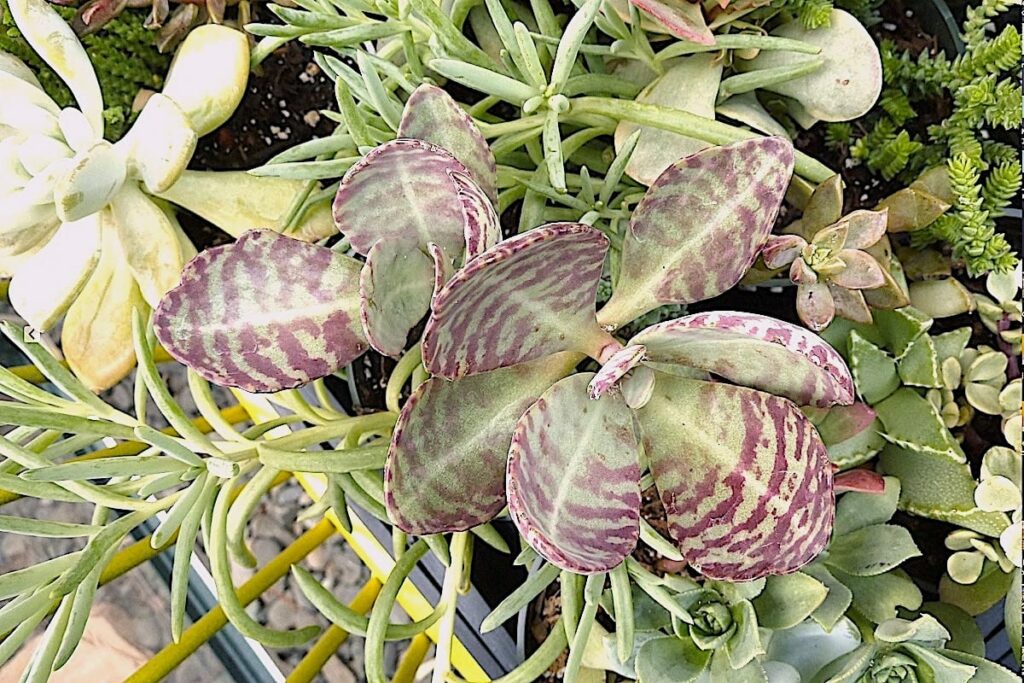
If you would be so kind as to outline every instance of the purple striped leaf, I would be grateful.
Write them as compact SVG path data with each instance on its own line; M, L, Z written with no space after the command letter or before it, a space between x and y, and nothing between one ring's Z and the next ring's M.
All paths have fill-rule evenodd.
M619 394L607 394L595 401L587 397L587 384L594 375L582 372L563 379L549 389L518 419L508 456L507 481L509 513L521 533L538 553L557 567L584 574L605 572L619 564L635 549L639 535L640 495L639 445L633 426L633 414Z
M370 250L360 275L360 307L361 319L369 344L381 354L397 358L404 350L409 332L427 313L434 287L435 263L433 258L423 253L417 245L411 241L388 237L377 241Z
M359 317L359 262L332 250L290 238L268 230L246 232L236 242L204 251L187 263L179 284L162 299L152 318L156 336L172 356L215 384L256 392L272 392L294 387L327 375L355 359L368 348Z
M598 357L606 343L616 343L597 323L594 311L597 286L602 270L608 240L599 232L583 224L557 223L540 227L502 242L472 260L456 273L434 299L422 343L424 365L432 374L453 378L509 366L558 352L572 350Z
M596 374L588 387L588 395L595 400L599 398L617 383L644 359L646 348L641 345L631 345L621 349L608 359Z
M659 176L635 210L623 243L620 275L612 298L601 320L618 326L663 304L695 302L718 295L735 285L752 265L771 230L793 171L794 153L790 141L779 137L766 137L707 149L674 163Z
M433 284L431 302L436 296L444 285L453 275L455 271L452 260L448 257L438 245L431 243L428 246L428 251L433 261Z
M631 340L630 344L641 344L647 346L647 357L654 362L672 363L706 371L735 383L789 398L799 404L820 407L851 404L854 399L853 379L843 358L820 337L790 323L753 313L723 311L694 314L648 327Z
M493 204L497 204L497 175L495 159L486 141L473 120L446 91L434 85L422 84L412 93L407 101L399 127L398 137L424 140L447 150L467 168L473 178Z
M457 187L458 195L464 215L465 229L466 261L485 251L496 244L501 239L501 229L498 215L491 202L480 187L469 176L456 172L450 172L450 177Z
M391 521L408 533L425 534L459 531L490 521L505 505L505 466L513 431L520 416L546 389L572 369L575 360L568 354L562 354L453 381L436 378L425 381L406 402L394 431L385 469L385 500Z
M653 396L638 415L645 451L668 518L670 533L687 562L712 579L743 581L794 572L822 552L831 533L834 511L831 463L814 427L791 401L747 388L672 377L659 374Z
M433 241L449 255L462 254L465 245L466 217L459 186L452 177L452 173L468 174L466 167L445 150L422 140L398 139L374 148L344 175L334 201L333 209L336 226L349 240L358 253L365 255L377 240L387 237L410 240L424 249Z

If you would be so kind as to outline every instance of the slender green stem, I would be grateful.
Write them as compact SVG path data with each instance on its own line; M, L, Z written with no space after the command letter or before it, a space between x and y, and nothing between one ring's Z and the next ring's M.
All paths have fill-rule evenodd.
M704 45L686 41L677 41L656 54L656 59L661 62L685 55L729 49L749 49L785 51L806 54L819 54L822 50L818 46L798 40L746 33L715 35L715 42L711 45Z
M560 571L558 567L545 562L538 570L532 573L482 621L480 628L481 633L486 633L492 631L520 611L549 586L559 575Z
M412 570L427 551L427 545L421 540L413 544L395 563L376 600L367 624L365 651L365 671L368 683L387 683L387 678L383 669L383 648L392 610L401 587Z

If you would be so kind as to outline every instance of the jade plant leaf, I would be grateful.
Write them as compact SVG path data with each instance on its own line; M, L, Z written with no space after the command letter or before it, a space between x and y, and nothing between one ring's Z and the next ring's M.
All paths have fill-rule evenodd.
M158 339L171 355L213 383L254 392L272 392L294 387L334 372L364 352L368 346L359 319L359 262L331 250L264 230L245 233L237 242L204 251L186 265L179 284L164 297L154 314L153 324Z
M759 625L772 629L786 629L791 628L802 622L824 602L829 591L820 581L802 572L796 572L788 575L768 577L764 591L752 601L757 612Z
M713 52L680 59L671 64L668 69L637 96L636 101L683 111L710 119L715 119L715 105L723 68L721 60ZM628 121L620 121L615 130L615 149L620 154L633 132L640 129L640 136L626 166L626 174L643 184L651 186L666 169L679 160L711 146L704 141L649 126L642 127ZM683 4L695 6L684 0Z
M433 259L407 240L391 237L378 240L371 248L360 274L360 313L367 339L373 348L384 355L398 357L405 347L409 332L427 312L434 287L435 263Z
M876 524L851 531L836 538L829 547L829 554L825 561L831 567L856 576L876 576L898 566L907 559L920 556L920 552L907 529L899 526L886 524Z
M522 414L544 391L573 367L574 361L568 353L451 381L434 377L421 384L406 402L394 430L384 475L385 502L391 519L400 529L417 534L441 533L464 530L491 520L505 505L505 467L515 425Z
M653 184L635 210L623 241L620 272L612 298L602 312L602 321L617 327L662 304L689 303L713 297L735 285L752 265L769 234L793 171L794 155L790 141L770 136L708 149L681 160L669 167Z
M636 668L639 683L692 683L704 674L711 656L711 652L698 649L690 638L670 637L651 639L641 647L637 655Z
M580 372L557 382L529 407L516 424L508 456L507 481L509 514L522 534L540 555L562 569L587 574L608 571L621 563L635 548L639 537L640 493L639 443L633 427L633 414L619 394L606 394L595 401L589 398L586 387L594 375Z
M843 10L833 9L827 25L809 30L798 20L793 20L772 31L773 36L803 41L821 47L820 57L825 61L821 67L808 75L764 87L769 90L794 99L815 119L826 121L843 121L855 119L867 113L878 99L882 84L882 66L878 50L872 37L856 18ZM742 70L749 71L790 66L808 58L808 56L784 51L761 51L754 60L739 63Z
M367 254L376 241L385 237L394 237L408 240L425 248L428 243L436 243L449 255L461 254L464 248L466 220L459 188L450 173L469 174L468 169L446 150L421 140L397 139L374 148L344 175L334 201L334 218L338 228L360 254Z
M669 362L706 371L735 383L789 398L798 404L822 407L852 403L854 398L853 378L841 356L818 336L794 325L762 315L740 312L709 312L695 314L651 326L638 334L630 343L645 345L648 359L658 362Z
M687 562L711 578L740 581L793 572L810 561L824 548L832 529L833 506L832 473L826 450L812 424L787 400L746 388L671 377L661 374L650 401L638 414L645 450L669 520L669 531ZM714 425L706 421L707 414L717 415Z
M432 84L422 84L409 96L398 129L398 137L420 139L447 150L468 169L472 177L493 203L497 202L497 177L496 162L488 144L472 119L446 91Z
M424 365L432 374L453 378L508 366L562 351L573 350L598 357L605 344L614 341L598 326L594 312L597 285L601 275L608 240L599 232L583 224L557 223L543 226L502 242L473 259L450 280L435 298L422 342Z

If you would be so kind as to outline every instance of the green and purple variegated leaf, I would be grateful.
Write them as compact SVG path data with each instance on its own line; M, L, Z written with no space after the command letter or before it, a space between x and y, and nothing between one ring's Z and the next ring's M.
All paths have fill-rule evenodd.
M505 505L505 471L508 452L516 422L527 408L547 389L574 366L573 358L567 353L452 381L434 377L421 384L405 404L394 431L385 469L385 500L391 521L408 533L425 534L459 531L490 521Z
M588 388L588 393L591 399L597 400L644 359L646 348L641 345L631 345L621 349L609 358L595 375Z
M493 204L497 204L497 175L495 158L486 141L469 114L463 110L447 92L434 85L422 84L411 94L406 104L398 130L398 137L424 140L445 149L469 169L470 174Z
M710 148L676 162L659 176L635 210L623 243L621 269L614 293L602 317L612 316L607 322L618 326L662 304L695 302L718 295L735 285L752 265L771 230L793 170L794 156L792 144L784 138L766 137Z
M371 248L360 274L360 309L361 319L369 344L381 354L397 358L404 350L409 332L427 313L434 288L435 260L422 252L416 242L389 237L378 240Z
M455 183L464 217L466 261L497 244L501 237L501 229L498 215L493 205L480 187L467 175L453 171L449 174L451 179Z
M646 346L648 358L655 362L672 363L707 371L735 383L787 397L799 404L820 407L851 404L854 399L853 379L843 358L823 339L797 326L766 316L743 312L720 311L695 314L650 326L629 342Z
M670 34L680 39L704 45L714 45L714 37L705 20L701 7L701 3L690 2L686 0L629 0L630 4L647 13L652 17Z
M424 249L432 242L437 244L448 254L454 256L462 253L465 241L466 213L458 184L452 179L451 172L467 174L467 168L446 150L421 140L397 139L374 148L346 173L342 180L333 205L334 220L338 228L349 240L358 253L365 255L377 240L387 237L410 240Z
M236 242L204 251L186 265L179 284L164 297L154 313L153 324L158 340L172 356L215 384L256 392L272 392L294 387L331 373L355 359L368 348L359 317L359 262L329 249L289 238L268 230L246 232Z
M433 286L431 300L439 293L441 289L453 275L455 271L454 265L452 261L437 244L431 243L426 246L428 246L428 252L433 261Z
M633 426L633 414L619 394L607 394L595 401L587 397L587 384L594 375L582 372L563 379L550 388L522 415L516 426L508 456L507 481L509 513L520 532L540 555L560 568L587 574L607 571L621 563L635 549L639 535L640 493L639 445Z
M422 343L424 365L432 374L453 378L509 366L559 352L573 350L597 357L602 347L613 340L598 326L594 311L597 284L601 276L607 240L601 233L583 224L557 223L543 226L502 242L472 260L456 273L434 299Z
M831 532L834 513L831 466L826 450L814 427L790 401L751 389L723 384L677 378L659 374L652 398L637 414L651 469L668 517L669 531L686 561L710 578L739 581L793 572L815 558L824 548Z

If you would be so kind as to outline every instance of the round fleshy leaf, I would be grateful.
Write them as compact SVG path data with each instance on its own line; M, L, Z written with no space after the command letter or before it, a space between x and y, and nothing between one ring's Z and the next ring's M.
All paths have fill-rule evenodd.
M505 471L508 452L516 422L527 408L550 386L572 368L574 361L567 353L452 381L434 377L420 385L405 404L394 430L384 474L385 500L391 520L404 531L420 535L461 531L489 521L505 506Z
M61 346L69 366L83 383L92 391L99 392L110 388L124 378L136 364L136 358L132 338L132 317L134 308L145 314L149 309L129 269L124 266L126 257L120 245L109 209L101 211L102 235L99 261L85 285L68 310L63 322L61 333Z
M69 25L45 0L9 0L8 4L12 17L21 33L32 48L63 81L71 91L79 108L88 120L95 140L101 138L104 130L103 113L104 109L100 87L88 55Z
M468 174L466 167L445 150L422 140L410 139L397 139L375 148L345 174L335 198L333 208L336 225L359 253L365 255L378 239L389 237L411 240L423 247L433 241L449 255L462 254L465 240L465 216L459 189L450 172Z
M714 120L715 116L715 105L723 68L721 60L713 52L679 59L636 98L638 102L676 109ZM653 184L664 171L679 160L709 147L710 143L653 127L641 127L629 121L622 121L617 125L614 138L616 152L621 152L626 142L636 130L640 129L640 137L626 167L627 175L648 186Z
M424 254L414 242L389 237L377 241L370 250L360 275L361 318L370 346L384 355L398 357L405 347L409 332L427 312L434 286L435 265L433 259Z
M359 320L359 262L328 249L265 231L250 231L234 243L204 251L186 265L180 284L166 295L154 313L153 325L158 339L171 355L217 385L236 387L253 392L271 392L291 388L333 372L366 351L367 345Z
M69 172L54 185L53 197L58 215L63 222L70 222L80 219L105 207L119 191L125 181L127 170L124 157L109 142L101 141L85 152L76 155Z
M794 155L790 141L771 136L710 148L673 164L653 184L635 210L623 242L620 274L613 296L600 316L603 323L619 326L663 304L696 302L716 295L734 286L752 265L771 230L793 171Z
M828 25L812 29L805 28L799 20L793 20L772 31L773 36L803 41L821 48L822 67L808 75L765 87L767 90L796 99L813 118L825 121L845 121L855 119L867 113L878 99L882 84L882 67L878 49L872 37L857 19L843 10L832 9ZM787 66L806 59L806 55L783 51L763 50L752 61L738 63L741 69L748 71Z
M645 451L650 459L651 470L668 516L669 531L687 562L712 579L743 581L795 571L815 558L825 547L831 532L834 513L831 463L815 428L790 401L743 387L671 377L659 374L652 399L638 413Z
M573 350L597 356L604 345L613 340L598 326L594 313L597 284L601 275L608 240L599 232L583 224L559 223L543 226L500 243L471 261L452 278L435 298L422 342L424 365L433 374L453 378L508 366L562 351Z
M119 240L127 258L127 264L147 301L152 306L156 306L164 295L178 283L185 260L175 228L165 212L133 184L129 183L124 186L111 203L111 207Z
M611 388L631 370L643 360L646 350L643 345L630 345L617 352L605 362L588 387L588 393L591 399L598 399Z
M172 99L159 93L151 96L129 131L115 146L127 150L129 162L136 176L141 179L150 193L166 191L181 175L191 158L198 138L187 116Z
M21 265L10 283L9 298L14 309L36 330L46 331L61 317L85 286L98 261L101 236L101 213L96 213L76 222L63 224L44 246Z
M406 103L398 131L398 137L420 139L445 149L469 169L470 174L493 204L497 203L497 179L496 162L489 146L473 120L446 91L432 84L421 84L410 96Z
M607 571L621 563L635 548L639 536L640 492L639 445L633 427L633 414L619 394L607 394L595 401L587 397L587 385L593 375L581 372L560 381L545 392L518 420L509 452L507 478L509 512L518 529L537 552L554 565L573 572L588 574Z
M769 317L751 313L723 311L694 314L648 327L631 340L630 344L641 344L647 347L647 356L651 361L673 363L703 370L725 378L731 382L787 397L799 404L821 407L851 404L854 399L854 383L848 367L841 356L821 338L797 326Z
M809 284L799 284L797 291L797 312L800 320L812 330L817 332L826 328L832 321L836 314L836 304L829 285L822 283L811 283Z

